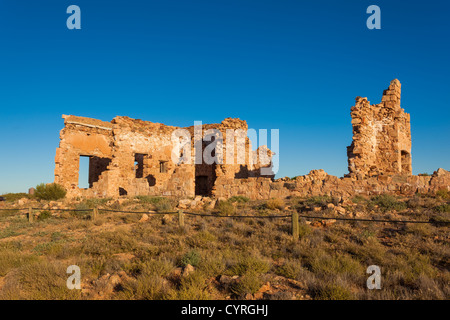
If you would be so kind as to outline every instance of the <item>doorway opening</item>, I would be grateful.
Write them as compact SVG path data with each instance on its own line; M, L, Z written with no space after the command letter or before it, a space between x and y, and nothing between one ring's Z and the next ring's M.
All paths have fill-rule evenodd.
M143 178L144 176L144 159L145 159L147 155L146 154L142 154L136 153L135 156L134 163L135 177L138 178Z
M89 187L89 173L90 157L88 156L80 156L79 161L79 170L78 187L84 189L88 189Z
M94 156L90 156L80 155L79 164L79 179L78 184L79 188L92 188L93 184L99 180L102 173L106 171L111 161L111 158L103 158Z
M401 172L405 174L407 174L411 173L411 157L410 153L404 150L402 150L401 153Z

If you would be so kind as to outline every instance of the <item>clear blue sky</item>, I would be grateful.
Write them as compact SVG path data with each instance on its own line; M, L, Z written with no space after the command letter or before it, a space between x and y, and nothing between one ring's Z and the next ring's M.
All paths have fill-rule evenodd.
M119 115L172 125L191 126L196 119L208 123L219 122L226 117L238 117L246 120L251 128L280 129L280 169L277 177L301 175L320 168L339 177L347 172L346 148L351 142L352 133L349 112L356 96L368 97L371 103L380 103L382 92L395 77L402 82L402 106L411 116L413 173L432 172L440 167L450 169L449 121L450 63L450 5L448 1L382 1L348 0L344 1L258 0L170 0L128 1L46 0L36 1L0 0L0 193L25 191L39 183L53 181L55 151L59 142L59 132L63 127L62 113L96 118L108 121ZM371 3L381 7L381 30L368 30L366 9ZM81 8L81 30L67 30L67 7L73 3Z

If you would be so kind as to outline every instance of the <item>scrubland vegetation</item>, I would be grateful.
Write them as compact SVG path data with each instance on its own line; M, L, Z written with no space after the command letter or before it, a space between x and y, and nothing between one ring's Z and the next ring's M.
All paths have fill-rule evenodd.
M179 228L177 214L161 214L176 210L177 200L160 197L141 197L117 200L107 199L92 199L61 203L65 207L81 210L88 210L95 207L129 211L146 211L160 213L144 219L142 213L100 212L94 220L90 211L61 211L51 210L57 203L41 200L27 199L34 207L42 208L33 223L29 223L24 210L0 211L0 299L446 299L450 298L450 265L449 226L439 223L450 220L450 195L443 190L435 195L417 195L411 198L400 198L384 195L369 198L358 196L343 202L328 196L252 201L244 197L235 197L218 203L212 212L219 217L185 216L185 228ZM320 223L320 219L300 219L299 239L294 241L291 235L291 222L289 218L269 218L273 215L284 215L295 210L304 215L331 217L358 217L383 219L432 221L431 224L377 223L336 220L329 223ZM67 269L72 264L81 268L82 290L70 290L66 287ZM370 264L381 267L381 290L368 290L365 284L369 275L365 272ZM233 219L232 215L255 215L268 217L263 219ZM3 208L12 208L17 198L7 203ZM345 215L336 211L337 205L345 208ZM211 213L199 208L197 212Z

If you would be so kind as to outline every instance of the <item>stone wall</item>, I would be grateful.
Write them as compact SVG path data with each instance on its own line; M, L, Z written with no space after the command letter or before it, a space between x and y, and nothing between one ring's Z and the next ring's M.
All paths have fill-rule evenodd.
M412 196L416 193L434 193L442 188L450 191L450 172L443 169L439 169L431 176L413 176L395 175L391 176L383 175L376 177L361 179L357 179L349 177L339 178L335 176L329 175L323 170L312 170L308 175L300 176L295 179L284 178L273 181L271 179L259 177L258 178L236 179L223 180L216 187L215 195L219 198L227 198L238 195L247 197L254 200L260 200L274 198L301 197L308 197L322 195L327 195L339 198L349 198L357 195L372 196L386 193L396 195Z
M202 130L197 136L193 127L183 128L191 134L190 155L191 163L173 163L172 158L173 145L172 132L181 128L124 117L116 117L110 123L94 119L72 116L63 116L66 125L60 134L60 144L55 156L55 182L65 187L68 192L68 197L109 197L147 195L158 195L181 197L192 197L197 194L214 196L217 179L230 178L245 178L259 175L260 165L256 170L253 163L255 159L247 133L248 127L244 120L228 118L218 124L205 124L198 127ZM226 161L233 158L233 163L205 163L202 155L208 144L215 142L223 148L223 154L216 157ZM79 188L79 163L82 156L89 157L89 188ZM196 149L199 142L203 153L199 155L203 163L195 165ZM227 145L227 129L233 130L233 144ZM243 142L243 154L238 152L238 139ZM213 135L215 139L204 139L208 135ZM227 153L233 149L235 153Z
M351 113L353 129L353 143L347 148L349 176L368 177L377 176L381 174L397 174L412 175L411 156L411 145L410 116L400 107L401 85L397 79L390 82L389 88L383 92L382 101L380 104L371 105L367 98L357 97L355 105L351 109Z

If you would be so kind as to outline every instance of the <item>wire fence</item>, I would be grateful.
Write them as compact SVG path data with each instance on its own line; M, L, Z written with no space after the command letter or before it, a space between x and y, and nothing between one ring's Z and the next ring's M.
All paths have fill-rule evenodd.
M199 213L180 210L178 211L159 212L153 211L137 211L119 210L103 208L84 209L68 208L33 208L0 208L0 211L19 211L28 210L27 215L32 211L46 211L91 212L98 211L118 213L144 214L151 215L158 215L183 214L192 216L221 218L238 219L270 219L295 218L296 215L299 218L325 220L347 221L356 222L390 223L403 223L426 224L450 225L450 221L438 221L431 219L427 221L421 220L402 220L380 219L349 218L341 217L330 217L299 214L296 211L289 214L279 215L262 215L258 216L252 215L222 215L210 213Z

